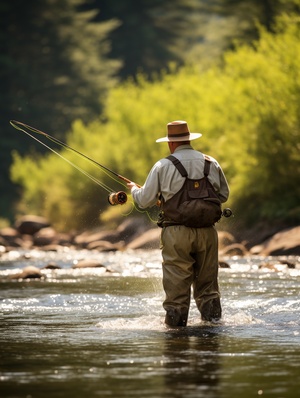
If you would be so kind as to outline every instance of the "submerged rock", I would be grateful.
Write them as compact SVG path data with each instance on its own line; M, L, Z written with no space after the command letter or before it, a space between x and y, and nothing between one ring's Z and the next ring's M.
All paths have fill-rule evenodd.
M55 263L50 263L48 264L41 269L54 270L60 269L62 268Z
M26 266L22 271L18 273L11 276L10 279L40 279L45 277L45 275L43 275L40 269L34 266Z
M82 260L72 266L73 269L84 268L105 268L105 265L95 260L90 260L86 259L88 260Z
M230 268L230 267L229 263L226 262L222 260L220 260L219 263L219 267L222 268Z

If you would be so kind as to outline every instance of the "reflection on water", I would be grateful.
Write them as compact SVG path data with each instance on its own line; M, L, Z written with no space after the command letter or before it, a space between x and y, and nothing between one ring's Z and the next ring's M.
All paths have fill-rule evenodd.
M161 304L164 297L161 282L160 255L159 251L112 253L77 252L69 251L60 253L13 253L0 260L0 397L7 397L167 397L207 398L256 397L295 398L298 394L300 385L298 380L300 353L299 314L300 270L283 268L279 271L260 270L258 266L263 259L227 259L232 268L219 270L224 313L223 321L214 325L202 322L195 306L191 307L188 327L171 329L164 326L164 312ZM60 264L61 270L46 270L46 279L39 281L11 281L9 276L29 264L42 267L50 261ZM70 267L80 258L95 257L104 264L104 268L75 270Z
M167 396L182 397L182 391L185 391L184 396L191 397L199 396L212 397L218 396L221 392L220 385L220 379L221 373L220 366L219 345L219 334L215 328L189 327L185 330L168 331L165 335L164 351L166 372L164 381L165 381Z

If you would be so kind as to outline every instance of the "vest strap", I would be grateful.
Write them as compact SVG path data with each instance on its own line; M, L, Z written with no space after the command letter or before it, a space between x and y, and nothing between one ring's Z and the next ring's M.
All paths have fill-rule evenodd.
M188 174L186 170L182 164L179 160L179 159L172 155L169 155L166 159L170 160L174 165L180 173L182 177L188 177ZM205 155L205 159L204 174L206 177L209 175L210 168L210 165L211 161L209 157Z
M165 158L169 160L174 164L174 165L183 177L188 177L188 174L186 170L180 161L175 156L171 155Z

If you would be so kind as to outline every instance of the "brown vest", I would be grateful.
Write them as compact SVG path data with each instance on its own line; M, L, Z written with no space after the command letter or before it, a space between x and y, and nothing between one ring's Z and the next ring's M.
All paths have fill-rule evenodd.
M210 170L210 159L205 156L204 177L200 179L189 179L187 171L178 159L174 156L171 155L167 157L175 166L182 176L186 178L182 188L171 198L165 202L162 197L160 219L159 217L158 225L162 227L178 224L196 228L207 227L214 225L221 217L221 203L212 185L207 178Z

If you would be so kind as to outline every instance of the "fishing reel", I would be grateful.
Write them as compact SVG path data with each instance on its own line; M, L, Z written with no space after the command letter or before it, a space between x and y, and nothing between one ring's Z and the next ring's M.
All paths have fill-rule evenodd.
M120 204L121 205L125 204L127 201L127 195L125 192L121 191L120 191L116 193L115 192L111 193L108 197L108 201L112 206Z
M224 210L223 208L222 215L223 216L226 218L228 218L232 216L233 214L232 210L229 208L225 208Z

